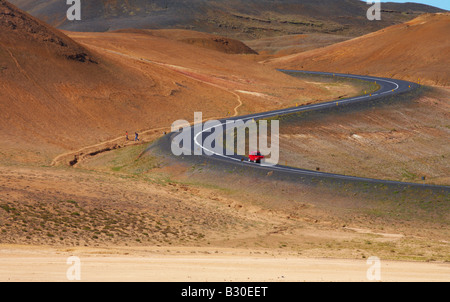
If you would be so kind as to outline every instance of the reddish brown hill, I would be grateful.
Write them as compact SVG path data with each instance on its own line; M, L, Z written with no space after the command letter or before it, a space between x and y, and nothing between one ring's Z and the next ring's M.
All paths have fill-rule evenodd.
M200 109L201 103L206 116L221 110L226 113L227 108L205 103L209 96L210 87L204 88L196 82L187 80L181 75L156 66L150 68L135 60L122 60L107 58L84 47L59 31L38 20L5 1L0 0L0 118L1 160L5 160L6 153L22 159L50 160L57 154L64 150L71 150L121 135L127 130L132 131L170 125L175 115L186 115L187 108ZM174 95L182 88L176 83L182 83L191 90L183 95L190 106L179 108L179 95ZM227 95L218 100L229 100L229 111L235 106L234 96ZM164 112L171 112L172 116L164 117Z
M169 39L197 46L230 54L256 54L258 53L242 42L238 40L216 35L188 30L169 29L157 30L124 29L115 31L113 32L119 33L142 34Z
M323 48L267 61L274 67L336 72L346 72L360 74L367 74L399 78L433 85L450 86L450 74L449 70L450 62L450 13L441 14L426 14L403 24L394 26L354 39Z
M41 46L29 51L34 52L40 51L44 54L51 54L57 57L83 62L87 62L96 63L92 60L91 55L88 51L60 32L53 29L37 19L24 12L19 10L8 2L0 0L0 31L1 43L4 48L9 48L13 47L18 49L22 47L25 48L28 46Z
M257 54L256 52L241 42L236 40L223 37L211 37L207 38L190 38L179 40L181 41L190 44L227 53L238 54Z
M312 85L280 73L271 68L234 55L195 46L176 40L143 34L99 33L72 33L70 37L25 13L5 1L0 0L0 130L0 162L9 162L15 159L40 162L50 162L59 154L104 142L124 135L126 130L132 133L150 129L168 128L177 119L193 120L193 112L201 111L204 118L221 117L238 113L261 111L265 109L285 107L292 104L300 91L314 100L329 96Z
M351 39L351 37L329 34L301 34L297 35L293 35L279 36L253 40L244 41L246 45L247 45L256 51L262 56L266 56L269 58L285 56L299 53L322 47L324 47Z

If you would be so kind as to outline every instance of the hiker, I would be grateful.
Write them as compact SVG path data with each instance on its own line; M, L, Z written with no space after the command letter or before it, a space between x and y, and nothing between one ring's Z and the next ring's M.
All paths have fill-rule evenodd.
M139 141L138 134L139 133L135 132L135 141Z
M129 141L128 132L127 130L126 133L126 141Z

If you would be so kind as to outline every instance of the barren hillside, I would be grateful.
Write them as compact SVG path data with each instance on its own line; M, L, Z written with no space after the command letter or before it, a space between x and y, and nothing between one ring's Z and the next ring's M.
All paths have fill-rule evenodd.
M274 59L267 62L272 66L284 68L363 74L397 78L433 85L450 86L450 74L449 70L450 60L450 13L444 14L426 14L403 24L397 25L357 38L323 48Z
M347 40L351 39L351 37L331 34L300 34L298 35L291 35L271 37L264 38L245 41L245 44L252 48L260 54L259 60L262 56L272 57L279 57L298 53L318 48L327 46Z
M140 34L146 34L152 36L161 37L209 49L231 54L256 54L258 53L242 42L238 40L210 34L188 30L150 30L128 29L114 31L117 33Z
M391 25L400 23L410 20L419 15L427 12L434 13L443 11L437 8L425 5L413 3L383 3L383 17L381 21L373 22L366 19L366 12L369 7L365 1L355 0L281 0L277 1L263 0L247 0L243 1L229 0L215 0L211 1L199 0L182 1L178 0L132 0L106 1L86 0L82 1L82 20L75 22L67 21L65 15L68 8L65 1L21 0L13 0L12 2L33 15L61 29L76 31L105 31L129 28L161 29L162 28L191 29L224 35L241 39L257 38L290 34L315 33L331 33L354 36L365 34Z
M278 72L271 68L250 61L233 54L226 54L226 45L218 51L176 40L173 32L166 37L164 33L153 35L146 33L123 33L93 34L71 33L76 41L41 21L21 11L6 1L0 1L0 120L2 132L1 160L7 162L14 159L39 162L50 162L57 154L106 141L131 133L152 129L160 133L178 119L193 120L193 112L201 110L204 118L222 117L239 113L281 107L291 104L299 90L315 100L329 97L311 85ZM260 93L266 97L254 97L253 92Z

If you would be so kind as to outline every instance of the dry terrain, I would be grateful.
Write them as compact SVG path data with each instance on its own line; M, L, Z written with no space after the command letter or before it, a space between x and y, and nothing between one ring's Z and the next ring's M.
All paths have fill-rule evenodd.
M392 100L374 107L331 114L301 115L290 116L281 119L280 142L280 162L287 165L326 172L372 178L432 184L450 185L449 173L450 169L449 161L450 151L449 140L450 90L442 88L423 88L420 96L409 95Z
M389 27L370 34L322 48L269 60L270 65L279 68L299 69L360 74L369 74L375 76L403 79L429 85L450 86L450 74L449 70L450 60L448 53L450 53L450 14L445 12L440 14L425 14L405 23Z
M207 167L167 162L155 155L142 153L147 146L139 145L100 154L82 162L74 168L2 167L0 175L0 232L2 268L2 280L31 280L35 281L64 280L67 267L64 262L70 254L80 257L83 262L84 280L215 281L366 281L367 259L373 255L383 260L384 281L397 280L448 280L448 196L398 192L393 194L340 186L314 186L276 181L269 176L264 179L256 179L227 171L216 171ZM240 267L244 261L247 270L235 271L224 270L224 266L234 268ZM127 272L124 276L113 273L121 270ZM99 273L99 268L105 265L109 268Z
M291 77L257 61L258 56L241 42L219 36L182 30L131 30L101 33L62 32L0 0L0 200L0 281L66 281L67 256L80 256L83 281L366 281L367 259L374 255L382 260L382 281L449 281L449 194L415 190L393 191L388 188L321 182L313 183L279 181L275 173L254 178L249 171L235 174L234 170L170 159L147 147L178 119L193 120L193 111L202 111L204 119L231 116L357 95L374 88L367 83L322 81L312 78ZM287 126L282 134L293 143L301 144L295 137L307 129L312 144L337 150L346 142L363 157L380 148L417 156L415 161L393 158L388 163L393 167L407 166L408 175L426 174L432 182L445 183L447 179L448 92L444 90L431 90L404 105L393 104L368 114L363 112L323 118L333 129L307 119L300 130L297 125ZM381 177L400 177L372 168L387 156L374 157L365 164L344 156L341 165L334 164L331 152L310 154L306 147L303 157L286 147L284 157L298 159L298 163L343 171L346 164L360 165L350 173L372 173ZM125 141L125 130L132 140L134 131L141 133L141 142ZM358 144L358 136L374 142L378 146Z
M331 45L351 39L353 37L331 34L321 34L314 33L310 34L286 35L249 40L244 43L259 53L257 59L262 60L266 55L267 58L280 57L298 53Z
M62 248L19 246L3 246L0 252L0 282L64 282L68 280L66 273L72 265L65 262L75 254L80 260L80 278L82 282L306 282L367 282L367 270L373 265L363 260L304 258L287 253L280 253L276 256L265 255L265 250L215 249L172 247L123 248L119 249L74 248ZM381 280L385 282L447 282L450 269L448 265L437 263L400 262L396 261L381 261Z
M84 0L82 5L82 21L71 22L66 19L66 12L68 7L64 1L11 0L13 4L56 27L67 30L88 32L95 31L99 32L130 28L159 29L169 28L174 29L190 29L223 35L240 39L251 39L291 34L316 33L332 33L342 35L359 36L394 24L398 24L412 19L423 13L434 13L444 11L435 7L414 3L383 3L382 10L383 15L382 20L375 22L368 21L365 14L370 6L364 2L357 0L311 0L303 1L281 0L277 1L265 0L248 0L244 1L224 0L192 0L188 1L148 0L107 0L103 1L91 0Z
M222 45L222 51L207 48L203 45L198 46L199 33L186 34L173 32L151 33L119 33L93 34L71 33L71 38L41 21L19 10L7 2L0 0L0 88L1 144L2 161L8 163L15 162L52 163L57 155L108 141L116 143L115 137L123 143L125 132L158 132L169 129L173 122L180 119L193 120L193 112L201 110L204 119L290 106L300 91L312 101L319 101L327 98L315 86L288 76L236 54L226 54L228 45L215 42L214 49ZM178 41L175 35L184 35L190 41ZM203 35L203 40L210 41L214 36ZM244 50L244 45L237 42L233 44Z

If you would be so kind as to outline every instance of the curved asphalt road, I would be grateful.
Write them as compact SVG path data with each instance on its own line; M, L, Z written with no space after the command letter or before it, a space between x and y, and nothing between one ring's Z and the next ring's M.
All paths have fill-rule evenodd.
M385 78L334 73L316 72L289 70L279 70L283 72L332 76L376 82L380 87L379 91L370 94L327 102L271 111L219 120L223 129L228 122L240 119L245 122L252 119L256 120L305 111L315 111L334 108L337 106L349 105L378 100L384 97L396 95L417 89L420 85L410 82ZM206 128L199 132L194 132L194 127L190 127L192 132L193 141L191 145L192 151L196 148L214 155L201 155L201 157L207 157L213 160L232 163L236 165L246 166L250 169L263 169L269 171L275 171L292 176L295 175L331 178L339 180L359 181L367 183L390 184L419 187L436 188L450 190L450 186L442 186L384 180L358 177L314 171L280 165L270 166L266 166L262 164L257 164L242 160L243 156L232 155L220 154L208 149L203 146L203 142L207 136L211 133L212 128ZM168 134L167 136L171 142L178 132Z

